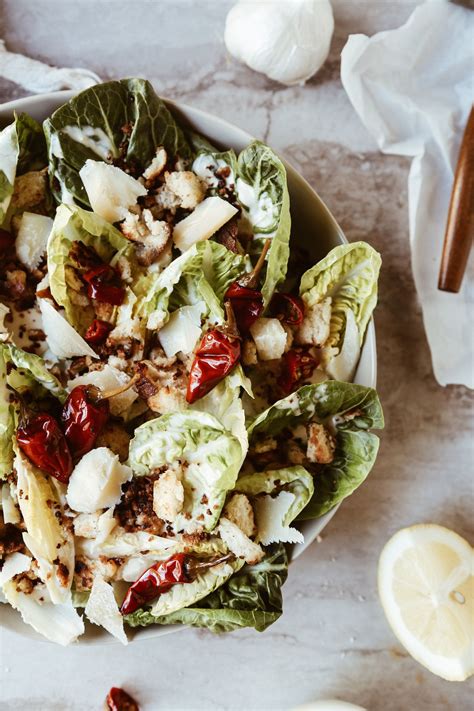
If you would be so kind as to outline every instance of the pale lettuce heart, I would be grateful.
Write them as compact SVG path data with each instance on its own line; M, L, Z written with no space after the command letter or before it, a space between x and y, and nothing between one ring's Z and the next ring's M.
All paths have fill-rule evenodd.
M183 530L189 532L204 529L210 531L215 527L224 503L228 491L234 486L242 459L242 448L237 438L233 435L213 416L207 413L198 411L185 412L169 414L145 423L135 430L135 435L131 442L128 462L136 476L148 475L160 467L173 465L179 468L184 489L184 505L181 512L172 523L175 531Z
M380 255L369 245L364 242L336 246L326 257L302 275L300 287L300 294L306 306L311 307L331 297L331 310L330 335L325 344L327 363L325 363L328 374L332 370L340 380L347 378L341 376L353 377L367 326L377 302L377 284L381 261ZM342 355L336 363L332 365L332 356ZM346 337L349 341L344 349Z
M64 512L55 488L52 484L50 477L36 468L20 454L15 457L14 466L18 476L17 487L19 507L27 530L23 535L27 547L38 561L40 576L45 583L53 603L63 603L68 599L74 571L74 538L68 527L61 524Z

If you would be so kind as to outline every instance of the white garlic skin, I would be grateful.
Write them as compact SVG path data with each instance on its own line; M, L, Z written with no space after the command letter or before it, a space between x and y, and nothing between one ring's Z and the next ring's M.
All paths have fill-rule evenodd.
M329 0L240 0L229 12L227 16L224 37L226 46L230 54L256 71L264 74L274 80L286 85L303 84L320 69L328 56L334 25L332 8Z

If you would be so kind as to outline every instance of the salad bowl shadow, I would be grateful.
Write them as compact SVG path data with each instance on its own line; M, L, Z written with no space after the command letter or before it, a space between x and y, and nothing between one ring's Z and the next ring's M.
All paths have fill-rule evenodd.
M304 253L308 261L306 268L323 258L333 248L341 244L347 243L347 239L328 208L316 192L296 170L283 159L287 174L292 224L290 247ZM166 100L168 107L181 122L209 139L213 144L240 152L255 138L250 134L220 118L182 103ZM3 104L0 108L0 129L12 121L14 112L26 112L38 121L42 121L60 106L76 94L72 91L61 91L53 93L28 97ZM354 379L355 383L370 387L376 387L377 363L375 329L372 319L368 326L359 362ZM304 536L304 543L293 545L290 555L292 561L300 556L318 536L337 511L339 505L315 520L303 522L298 526ZM37 640L46 641L23 623L18 613L5 604L2 608L2 625L15 633ZM156 626L137 628L130 632L129 638L135 640L161 636L183 628L182 625ZM117 644L116 640L101 629L87 623L86 632L79 640L79 644Z

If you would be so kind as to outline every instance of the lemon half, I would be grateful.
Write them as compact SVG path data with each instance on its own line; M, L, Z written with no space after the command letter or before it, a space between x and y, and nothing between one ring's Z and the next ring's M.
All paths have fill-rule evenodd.
M474 584L473 569L474 551L467 541L449 529L433 524L421 524L400 530L386 544L380 556L378 571L378 585L381 602L389 623L400 642L417 661L435 674L447 680L462 681L474 673Z

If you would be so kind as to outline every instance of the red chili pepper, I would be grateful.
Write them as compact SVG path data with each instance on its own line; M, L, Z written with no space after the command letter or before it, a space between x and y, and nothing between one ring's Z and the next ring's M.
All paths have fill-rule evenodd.
M238 282L233 282L227 290L224 298L230 301L232 305L238 329L242 333L247 333L252 325L259 317L263 310L263 298L261 292L255 289L243 286Z
M69 395L63 407L61 415L66 440L75 456L81 457L92 449L101 431L109 418L109 403L107 399L98 399L95 395L97 389L90 386L81 385L74 388Z
M94 319L91 324L88 328L84 336L84 338L89 344L98 345L103 343L113 328L113 324L110 324L109 322L98 319Z
M120 611L122 615L130 614L148 602L155 599L161 594L166 592L174 585L180 583L189 583L193 581L201 570L217 565L233 557L231 554L212 559L201 561L186 553L178 553L166 560L157 562L145 571L130 587L121 606Z
M306 349L302 348L296 348L290 350L282 356L282 373L278 381L278 383L285 394L289 394L295 390L301 381L310 377L317 365L316 359L308 353Z
M107 708L111 711L139 711L139 706L132 696L126 692L122 688L112 687L109 692L106 699Z
M0 229L0 251L2 252L9 249L13 247L15 240L14 236L10 233L4 229Z
M82 275L88 286L88 294L89 298L94 299L100 302L116 305L122 304L125 297L125 289L120 284L120 279L118 273L110 265L102 264L89 270Z
M39 468L62 482L67 483L73 468L72 457L66 440L56 420L49 413L39 413L21 423L17 429L16 438L21 449L31 462Z
M264 307L263 297L261 291L256 288L258 284L260 273L265 261L266 255L270 247L271 241L267 239L257 262L255 266L251 272L244 275L230 285L225 293L224 300L231 303L237 326L240 332L244 334L248 332L253 323L258 319L262 312Z
M241 352L240 339L231 332L216 328L207 332L203 338L196 352L189 376L186 398L187 402L191 404L208 393L219 382L230 373L239 360Z
M277 318L289 325L295 326L299 326L302 322L304 318L304 304L301 298L285 293L275 293L272 298L270 304L270 312Z

